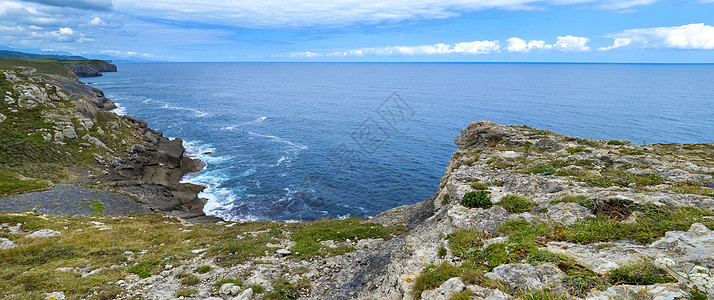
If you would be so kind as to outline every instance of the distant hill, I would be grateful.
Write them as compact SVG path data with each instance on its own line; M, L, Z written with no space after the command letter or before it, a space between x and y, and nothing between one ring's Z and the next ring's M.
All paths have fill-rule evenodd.
M81 56L63 55L41 54L34 54L15 51L5 50L0 50L0 57L11 58L39 59L46 58L63 59L86 60L87 58Z

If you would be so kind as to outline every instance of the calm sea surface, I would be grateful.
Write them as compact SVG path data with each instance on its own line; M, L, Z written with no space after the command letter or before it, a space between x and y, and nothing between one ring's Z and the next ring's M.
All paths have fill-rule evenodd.
M118 73L106 73L101 78L86 78L122 107L118 112L147 120L152 128L164 132L165 136L183 138L191 152L208 163L204 172L188 176L185 180L209 187L201 196L207 198L206 212L231 220L313 220L325 217L370 216L393 207L423 201L435 192L455 146L452 140L471 122L485 119L500 123L533 126L572 136L606 139L627 139L639 144L658 142L714 142L714 65L548 64L327 63L167 63L163 64L120 64Z

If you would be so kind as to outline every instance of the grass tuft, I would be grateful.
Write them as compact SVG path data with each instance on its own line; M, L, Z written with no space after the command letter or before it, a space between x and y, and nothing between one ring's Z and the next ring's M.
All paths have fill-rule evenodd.
M490 192L486 191L473 191L465 194L461 202L462 205L469 208L481 208L486 209L491 208L493 204L490 200Z
M417 299L421 299L421 293L426 290L433 289L440 286L444 282L450 278L458 276L459 270L458 268L446 262L435 265L431 264L424 269L415 280L412 290L412 295Z
M509 212L512 213L521 213L529 211L534 207L538 205L536 202L531 201L524 197L510 194L508 194L500 199L496 204L501 206Z
M617 268L610 271L607 278L610 283L614 285L621 284L644 285L650 285L660 283L666 283L673 282L675 279L668 275L667 271L657 267L650 261L640 261Z

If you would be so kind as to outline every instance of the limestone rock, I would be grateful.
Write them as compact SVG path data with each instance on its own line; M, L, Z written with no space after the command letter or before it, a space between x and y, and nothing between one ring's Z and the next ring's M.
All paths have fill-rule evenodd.
M20 80L14 71L10 70L3 72L7 81L11 83L15 83L20 81Z
M540 219L544 221L556 222L565 225L571 225L577 221L586 218L595 217L589 209L575 203L559 203L555 204L545 204L538 208L544 208L544 211L537 214ZM536 211L540 211L537 208Z
M53 293L49 293L45 294L45 300L61 300L65 299L65 296L63 292L51 292Z
M43 229L36 231L25 236L28 238L44 238L57 236L61 235L61 233L53 230L47 229Z
M1 123L7 119L8 118L4 115L0 113L0 123Z
M507 220L510 214L501 206L494 206L488 209L484 209L478 208L470 209L460 205L454 205L448 210L447 214L454 226L461 228L474 228L487 233L498 234L498 226Z
M507 264L498 266L491 271L483 275L494 280L499 280L516 290L524 291L537 289L558 287L562 288L561 280L565 275L565 273L552 264L543 264L535 266L528 264Z
M474 293L475 296L488 300L506 300L510 298L509 295L497 289L484 288L479 286L470 285L465 288Z
M230 295L232 291L233 288L237 286L236 285L232 283L228 283L221 285L221 287L219 289L219 293L223 295Z
M620 285L611 287L604 291L598 291L586 297L586 300L599 300L622 299L642 299L663 300L686 299L688 298L688 294L676 285L668 284L659 284L655 285L644 286L626 285Z
M450 299L455 294L460 292L464 290L466 286L463 282L460 277L451 278L440 285L437 289L433 290L427 291L422 292L421 298L427 300L446 300Z
M8 239L4 238L0 238L0 250L8 249L13 248L17 246L15 243Z
M557 254L562 254L572 259L579 264L588 268L599 274L604 274L611 270L630 263L641 260L655 257L656 253L650 250L644 245L633 244L628 242L617 241L608 243L597 243L585 245L562 242L549 242L547 245L547 250Z
M73 139L77 139L78 137L74 129L72 128L64 128L62 131L63 136L66 138Z
M695 262L702 265L714 265L714 231L710 230L704 225L700 223L693 223L688 231L670 231L666 233L664 237L652 243L650 248L669 251L681 255L678 260L690 262Z
M282 256L286 256L291 254L291 251L287 249L279 249L275 252L278 254Z
M83 140L87 141L101 148L108 148L102 141L95 137L91 136L87 134L82 137L82 141Z
M253 292L252 288L248 288L242 292L237 296L232 299L235 300L249 300L253 298L254 290Z

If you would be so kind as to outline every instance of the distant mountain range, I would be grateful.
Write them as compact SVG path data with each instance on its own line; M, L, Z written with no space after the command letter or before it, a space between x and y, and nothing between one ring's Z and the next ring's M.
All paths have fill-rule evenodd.
M43 54L34 54L15 51L7 50L0 50L0 57L13 58L19 58L40 59L44 58L65 59L86 60L86 57L70 55L65 55Z

